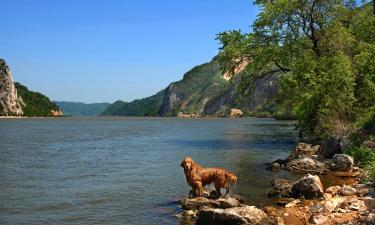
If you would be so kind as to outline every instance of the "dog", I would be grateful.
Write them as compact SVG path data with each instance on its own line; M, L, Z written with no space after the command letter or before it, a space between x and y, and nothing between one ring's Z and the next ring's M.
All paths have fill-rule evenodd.
M232 185L234 186L237 182L237 176L224 169L218 168L204 168L195 162L191 158L187 157L181 161L181 167L183 167L187 183L192 187L193 194L197 197L203 196L203 187L212 183L214 183L215 189L219 198L221 195L221 191L220 193L221 188L225 188L226 190L224 197L229 193L230 186Z

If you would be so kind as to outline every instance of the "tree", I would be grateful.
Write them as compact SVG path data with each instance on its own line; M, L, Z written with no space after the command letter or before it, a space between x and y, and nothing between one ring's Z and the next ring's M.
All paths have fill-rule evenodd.
M256 4L260 7L260 13L253 25L253 33L245 34L238 31L229 31L218 34L218 38L222 45L220 49L220 59L223 70L227 72L233 72L233 68L244 61L252 62L247 65L248 75L242 78L242 91L246 90L258 79L268 75L277 73L282 87L281 95L287 96L287 103L293 105L293 110L298 118L298 126L302 133L318 138L336 134L338 124L348 124L357 118L359 111L352 108L361 106L366 110L374 104L375 98L371 95L366 97L361 93L365 88L367 93L374 91L372 87L374 72L369 64L373 63L372 47L375 36L369 28L375 28L374 18L368 10L363 10L356 8L355 1L333 0L272 0L257 0Z

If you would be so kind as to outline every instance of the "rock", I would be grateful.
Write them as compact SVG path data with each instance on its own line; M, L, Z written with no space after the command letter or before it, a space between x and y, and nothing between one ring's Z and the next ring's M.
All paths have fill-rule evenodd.
M243 115L243 114L242 110L233 108L230 110L230 116L233 117L242 117Z
M254 206L241 206L243 207L238 207L226 209L212 209L206 208L199 211L197 215L197 219L196 224L201 225L223 225L252 224L257 225L266 224L270 224L270 220L265 212L259 209Z
M371 198L367 197L365 198L364 199L364 203L366 207L370 210L371 210L375 209L375 198Z
M354 165L354 161L352 157L344 154L335 154L333 157L331 162L329 166L329 169L333 171L348 172L352 170Z
M204 198L206 197L198 197L196 198L191 198L193 199L185 198L180 201L180 202L182 209L187 210L199 210L206 207L211 208L220 208L220 204L218 201L210 199Z
M295 207L298 203L302 202L298 199L295 200L285 205L285 208L290 208Z
M333 196L339 195L341 190L341 187L339 186L331 186L327 188L325 192L332 195Z
M224 198L214 199L210 199L206 197L186 198L180 200L181 208L185 210L199 210L203 208L223 208L223 209L241 206L241 204L236 198L230 197L229 195Z
M341 187L340 192L343 195L349 196L357 194L356 193L356 189L352 187L345 185Z
M288 180L284 179L273 179L271 182L273 189L268 193L268 197L272 198L275 197L283 198L287 198L291 196L291 191L292 185Z
M335 137L331 137L326 139L321 143L320 152L319 150L318 155L322 158L328 159L333 157L336 154L342 154L343 152L343 145L341 139L342 138Z
M307 174L307 175L300 179L300 180L293 184L292 189L292 194L296 197L303 196L307 199L312 199L322 197L324 192L322 184L318 176L314 175Z
M308 157L317 154L319 150L320 146L318 145L307 144L302 142L300 143L299 143L289 156L288 159L289 160L295 159L300 157L302 156L306 156Z
M287 169L292 171L307 170L322 171L326 169L327 165L324 163L320 162L308 157L303 157L301 158L297 158L290 161L286 164L286 167Z
M237 207L241 206L241 204L237 199L227 196L224 198L222 198L218 199L219 205L220 203L220 208L227 209L225 208L230 208Z
M329 219L327 215L321 214L314 214L316 215L312 215L310 218L309 222L313 224L325 224L328 220Z
M274 171L279 171L282 167L279 163L273 162L275 163L271 163L267 168L267 170L273 171L276 172Z
M17 93L17 89L15 87L11 73L8 66L4 60L0 58L0 116L22 116L23 114L22 105L23 103L22 98L19 97Z

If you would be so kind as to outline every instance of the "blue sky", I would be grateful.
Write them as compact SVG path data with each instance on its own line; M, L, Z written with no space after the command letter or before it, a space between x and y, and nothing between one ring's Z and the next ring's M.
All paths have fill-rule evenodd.
M7 61L11 69L14 80L21 82L33 90L44 93L53 100L78 101L89 103L96 102L112 102L119 99L127 101L149 96L164 88L171 82L181 79L184 73L193 67L208 61L218 53L218 44L214 37L219 32L232 29L250 30L250 25L257 15L257 8L248 0L161 0L157 1L145 0L122 1L116 0L1 0L0 25L2 31L0 37L0 57Z

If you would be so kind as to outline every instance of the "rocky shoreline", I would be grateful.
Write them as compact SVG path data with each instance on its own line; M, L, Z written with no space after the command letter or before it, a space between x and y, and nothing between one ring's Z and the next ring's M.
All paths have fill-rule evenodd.
M322 145L311 145L300 142L287 159L280 159L268 164L268 170L277 171L283 169L296 173L305 173L302 178L294 182L283 179L275 179L271 181L272 188L267 197L274 199L275 204L261 208L245 204L239 196L228 196L215 199L214 194L206 192L204 196L195 198L189 197L180 200L181 212L176 216L187 224L213 224L217 225L224 224L275 224L279 225L288 224L298 225L307 224L375 224L375 201L374 182L361 183L364 174L361 168L357 167L352 157L342 153L341 147L332 140L328 143L322 143ZM325 178L332 182L322 182Z

